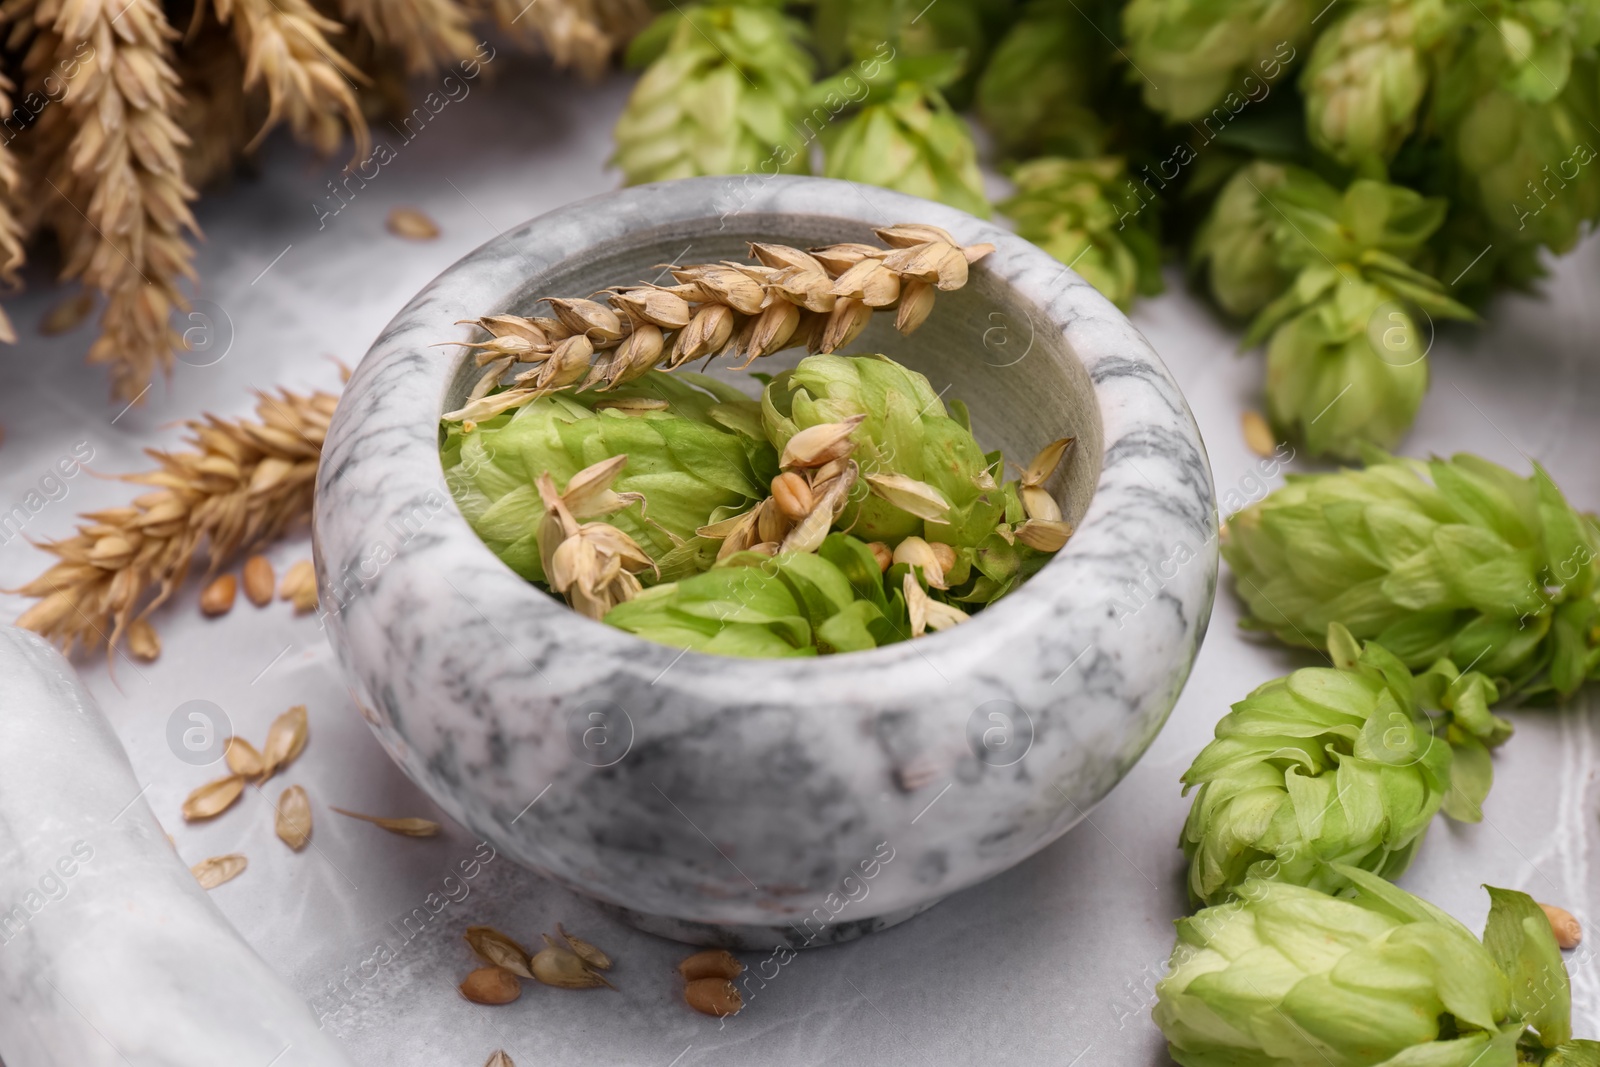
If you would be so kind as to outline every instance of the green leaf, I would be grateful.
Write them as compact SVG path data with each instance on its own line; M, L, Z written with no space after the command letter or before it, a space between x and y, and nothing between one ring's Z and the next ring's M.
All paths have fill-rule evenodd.
M1537 1031L1540 1045L1553 1049L1571 1039L1569 979L1548 918L1538 904L1526 893L1486 886L1492 904L1481 941L1511 982L1512 1014Z
M1479 739L1468 736L1452 746L1449 780L1450 786L1440 809L1449 817L1460 822L1477 823L1483 820L1482 805L1492 787L1493 769L1489 751Z

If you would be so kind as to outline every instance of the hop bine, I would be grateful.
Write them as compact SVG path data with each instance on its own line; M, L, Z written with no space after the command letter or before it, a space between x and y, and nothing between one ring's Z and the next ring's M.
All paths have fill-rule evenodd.
M1016 221L1018 233L1072 268L1125 311L1136 294L1151 295L1162 290L1158 228L1159 210L1142 199L1129 177L1123 159L1107 158L1088 160L1042 158L1023 163L1011 173L1017 192L999 206L1001 211Z
M1347 630L1335 624L1327 631L1334 667L1303 669L1259 687L1221 719L1212 740L1182 778L1186 789L1199 787L1182 835L1191 900L1214 905L1231 898L1248 879L1280 881L1331 892L1347 887L1343 864L1392 879L1404 871L1439 808L1464 821L1477 821L1493 778L1487 750L1509 738L1511 726L1488 711L1497 694L1494 684L1480 673L1461 674L1447 659L1415 678L1396 657L1374 642L1360 650Z
M1249 612L1245 627L1269 631L1288 644L1314 646L1331 622L1342 622L1357 638L1375 640L1415 670L1443 657L1498 680L1502 691L1530 697L1567 697L1600 666L1600 653L1595 652L1597 535L1593 520L1574 511L1541 467L1525 478L1477 457L1462 454L1428 463L1380 456L1364 469L1288 477L1286 485L1228 520L1222 548Z
M1473 318L1470 311L1446 295L1440 282L1409 264L1444 220L1446 204L1402 187L1366 179L1355 180L1342 194L1306 170L1246 168L1229 181L1204 228L1218 250L1225 209L1231 217L1271 221L1278 270L1291 280L1284 291L1259 311L1242 342L1246 349L1266 341L1268 412L1280 433L1302 437L1310 453L1353 458L1367 445L1391 447L1411 424L1427 386L1426 344L1413 313L1418 309L1432 318ZM1270 278L1259 258L1239 277L1221 271L1229 295L1240 307L1252 304ZM1246 207L1252 194L1264 203Z
M628 184L700 175L808 172L804 137L796 121L802 97L812 82L813 61L804 46L805 28L787 17L773 0L729 0L719 3L677 8L662 15L630 45L629 60L635 65L648 64L616 126L614 164L622 170Z
M1482 941L1443 911L1363 870L1348 866L1340 872L1354 886L1352 897L1331 897L1309 888L1256 880L1242 885L1238 899L1178 921L1178 936L1166 976L1157 984L1154 1017L1168 1040L1170 1054L1183 1067L1329 1067L1515 1067L1519 1064L1592 1064L1600 1043L1571 1040L1569 979L1547 917L1533 900L1521 892L1489 888L1491 906Z

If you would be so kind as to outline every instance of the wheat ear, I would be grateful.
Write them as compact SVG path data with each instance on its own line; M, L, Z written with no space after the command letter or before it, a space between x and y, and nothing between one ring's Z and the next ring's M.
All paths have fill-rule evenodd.
M189 206L195 195L182 176L181 152L188 140L173 119L178 99L170 45L175 35L155 0L42 0L31 11L36 35L23 64L31 84L54 70L75 70L60 102L45 109L32 132L29 162L45 183L34 191L44 200L67 253L64 277L80 277L107 297L99 336L89 349L89 362L110 365L113 395L131 404L143 395L157 369L170 369L178 339L169 325L172 312L187 305L177 282L192 275L193 250L183 231L199 232Z
M340 8L346 20L364 27L377 43L401 53L408 74L425 74L474 55L477 42L469 30L470 18L468 11L454 0L340 0Z
M247 148L253 148L278 122L286 122L297 137L324 154L334 153L347 126L355 140L357 157L365 156L370 148L370 136L356 97L355 80L366 77L331 45L327 36L342 31L340 24L319 14L306 0L217 0L215 8L218 21L231 26L245 61L244 88L251 89L264 85L268 99L268 117Z
M59 559L44 574L14 592L40 600L16 621L70 651L75 647L114 649L132 624L168 598L188 575L198 552L205 549L213 572L239 553L270 541L309 513L320 452L338 397L325 391L303 395L282 391L276 394L258 393L257 419L208 417L187 421L189 451L146 450L158 465L155 470L120 476L123 481L153 488L127 506L85 514L74 536L40 545Z

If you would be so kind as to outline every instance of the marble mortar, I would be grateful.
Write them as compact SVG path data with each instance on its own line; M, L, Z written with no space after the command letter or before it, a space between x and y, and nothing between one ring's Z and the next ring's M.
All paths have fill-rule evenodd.
M328 632L357 704L392 757L444 810L507 854L643 929L688 942L750 949L831 944L887 927L1032 856L1082 819L1143 754L1175 703L1207 626L1217 581L1216 512L1208 459L1187 405L1161 361L1125 317L1080 277L1031 244L970 215L920 199L828 179L691 178L604 194L521 224L466 256L414 297L377 339L347 386L326 441L315 506L315 556ZM514 574L476 537L446 492L438 451L438 416L459 405L477 371L466 350L428 346L477 335L455 321L493 312L532 314L541 295L576 295L659 276L661 264L743 259L752 239L804 246L873 239L871 228L905 220L941 225L963 242L996 244L962 291L940 295L930 321L906 339L881 315L848 351L888 353L968 403L979 441L1022 463L1047 441L1071 433L1079 444L1051 487L1078 533L1040 574L965 625L908 643L814 660L741 660L666 648L583 618ZM795 354L763 359L768 372L794 365ZM755 393L748 375L720 372Z

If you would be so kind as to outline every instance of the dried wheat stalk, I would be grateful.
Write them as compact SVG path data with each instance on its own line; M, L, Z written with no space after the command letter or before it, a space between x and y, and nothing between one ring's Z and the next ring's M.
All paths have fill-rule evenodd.
M829 354L850 343L878 311L894 311L896 330L910 335L931 313L936 292L958 289L967 283L969 265L994 251L992 244L961 247L947 231L923 224L898 224L873 231L888 248L850 242L806 251L787 246L755 243L749 249L755 264L727 263L667 267L677 285L647 284L610 289L605 300L545 298L555 317L491 315L472 320L491 335L490 341L463 343L479 350L478 363L486 368L461 409L445 414L445 420L473 423L566 388L606 390L638 378L659 365L670 371L694 360L744 356L743 368L758 358L796 346ZM515 362L534 367L516 374L509 389L492 392Z
M246 57L244 85L247 90L264 84L269 100L267 120L247 147L252 149L278 122L287 122L295 135L325 155L335 151L347 126L355 140L357 157L365 157L370 147L369 132L357 101L355 81L366 77L328 42L328 35L342 31L340 24L319 14L306 0L217 0L215 7L218 20L233 27L239 47Z
M59 558L45 573L15 592L40 600L16 621L70 651L108 646L108 656L132 624L166 600L185 579L199 551L206 550L212 572L239 553L269 541L309 513L320 451L338 397L321 391L307 395L258 393L257 418L188 420L190 451L146 450L159 466L151 471L121 476L121 480L153 488L127 506L85 514L76 535L40 546Z
M411 74L425 74L474 55L477 42L470 30L470 13L455 0L340 0L340 8L346 20L364 27L379 44L396 51L403 57L406 71Z

